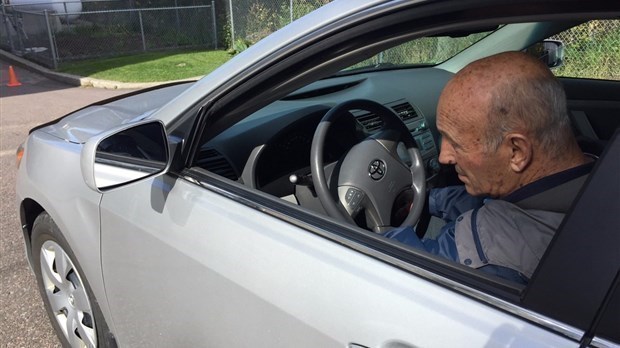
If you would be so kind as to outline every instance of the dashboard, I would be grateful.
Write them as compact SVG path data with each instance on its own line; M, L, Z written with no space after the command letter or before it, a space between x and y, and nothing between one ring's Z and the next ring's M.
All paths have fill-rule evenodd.
M452 74L436 68L417 68L413 69L390 70L324 79L309 85L257 111L202 146L196 164L202 168L278 197L285 197L295 193L296 185L291 182L291 175L306 179L310 172L310 150L315 129L323 117L333 106L350 99L368 99L380 103L394 111L401 119L413 136L422 155L429 184L439 173L438 152L438 134L435 128L435 110L437 101L443 87ZM376 132L382 124L378 116L370 112L362 110L350 110L348 117L342 117L332 126L326 140L324 157L325 163L336 163L355 144ZM401 158L408 161L404 145Z

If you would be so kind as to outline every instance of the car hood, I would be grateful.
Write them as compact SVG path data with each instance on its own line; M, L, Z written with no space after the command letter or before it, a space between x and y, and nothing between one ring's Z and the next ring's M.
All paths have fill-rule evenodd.
M128 94L123 96L110 99L85 107L49 124L36 128L57 137L73 143L84 143L91 137L120 125L135 122L146 118L195 83L191 82L157 87Z

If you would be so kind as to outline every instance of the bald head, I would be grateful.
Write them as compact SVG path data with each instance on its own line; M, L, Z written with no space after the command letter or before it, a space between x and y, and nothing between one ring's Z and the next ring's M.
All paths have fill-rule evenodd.
M485 140L489 149L493 149L498 146L503 134L514 131L522 132L532 137L535 142L543 146L554 155L560 155L574 141L567 112L566 99L563 87L550 71L541 61L530 55L522 52L505 52L473 62L457 73L444 90L445 97L455 97L481 111L473 121L480 125L486 125Z
M441 148L445 153L440 155L440 162L455 164L470 193L488 194L502 196L521 186L538 178L583 163L583 156L573 136L567 112L566 99L563 87L542 62L526 53L518 52L505 52L472 62L456 74L443 91L439 101L437 113L437 125L444 138L451 142ZM486 177L480 174L485 170L493 173ZM488 158L500 164L484 163ZM466 180L481 182L472 182L468 188Z
M521 52L505 52L499 54L487 57L471 63L456 74L449 84L466 84L474 82L476 84L483 83L480 87L487 88L492 88L497 85L521 79L555 79L550 70L539 60L528 54Z

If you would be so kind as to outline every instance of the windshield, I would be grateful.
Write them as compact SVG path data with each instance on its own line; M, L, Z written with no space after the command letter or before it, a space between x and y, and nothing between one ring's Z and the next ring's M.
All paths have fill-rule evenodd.
M386 68L390 68L405 67L415 65L434 65L439 64L449 59L483 38L490 34L493 31L486 31L458 37L444 36L424 37L415 39L381 52L374 56L344 69L340 72L345 74L360 71L378 70Z

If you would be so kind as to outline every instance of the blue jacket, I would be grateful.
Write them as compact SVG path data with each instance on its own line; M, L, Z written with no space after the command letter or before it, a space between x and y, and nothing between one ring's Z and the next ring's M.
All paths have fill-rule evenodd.
M420 240L411 226L397 228L386 233L385 236L409 245L497 276L509 280L524 284L528 282L553 235L591 170L593 163L589 163L540 179L517 190L500 200L486 199L469 195L463 186L454 186L430 190L428 198L429 202L429 213L444 220L446 224L442 227L439 235L435 239L425 238Z

